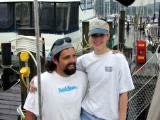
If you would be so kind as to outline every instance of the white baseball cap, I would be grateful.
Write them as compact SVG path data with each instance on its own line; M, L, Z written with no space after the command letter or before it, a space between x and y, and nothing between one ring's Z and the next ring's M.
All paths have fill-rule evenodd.
M94 34L108 34L109 32L109 27L108 23L103 20L97 19L99 20L95 20L92 22L91 23L89 26L89 36L93 35Z

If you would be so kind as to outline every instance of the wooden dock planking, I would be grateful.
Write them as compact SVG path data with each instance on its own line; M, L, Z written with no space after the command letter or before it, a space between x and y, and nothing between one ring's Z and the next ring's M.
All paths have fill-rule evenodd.
M0 90L0 120L16 120L18 119L18 115L17 110L18 107L21 103L21 96L20 89L19 85L17 85L13 87L6 91Z

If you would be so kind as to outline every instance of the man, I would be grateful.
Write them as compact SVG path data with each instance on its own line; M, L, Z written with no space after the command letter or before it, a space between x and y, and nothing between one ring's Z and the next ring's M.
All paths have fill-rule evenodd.
M110 36L109 31L109 27L107 23L105 21L101 20L95 20L90 24L89 33L89 42L92 48L93 48L93 52L83 55L78 58L77 65L77 69L81 70L85 72L86 72L88 80L88 89L85 97L83 101L82 102L82 107L81 120L125 120L126 118L127 106L128 98L127 93L134 88L128 64L123 54L120 53L114 54L113 53L107 46L109 39Z
M67 38L60 39L55 42L52 47L50 57L48 57L48 62L46 65L47 72L42 73L41 76L41 85L42 97L41 95L42 101L42 116L43 120L80 120L81 103L86 91L86 87L87 83L86 77L84 73L79 71L76 71L76 57L75 50L72 44L71 45L71 40L68 36ZM29 93L26 100L24 107L26 111L26 120L35 120L39 113L38 112L38 102L37 91L34 92L36 93ZM37 80L38 79L34 78L34 84L37 88Z

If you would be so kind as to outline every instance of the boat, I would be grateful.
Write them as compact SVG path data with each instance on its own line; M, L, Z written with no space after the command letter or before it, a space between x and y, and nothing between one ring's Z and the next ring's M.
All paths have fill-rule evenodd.
M39 14L40 32L40 36L45 42L45 50L47 54L55 40L65 37L71 37L74 45L77 49L82 47L79 47L82 39L82 22L88 20L95 18L95 13L93 8L94 2L94 0L61 0L38 0L39 6ZM0 0L0 43L6 43L11 42L11 46L12 52L16 52L18 48L19 49L20 49L17 45L16 40L18 39L20 43L24 45L22 49L28 46L29 47L30 45L25 46L23 42L24 42L24 39L31 40L35 41L34 32L34 28L33 1L35 0ZM1 47L0 50L1 52Z

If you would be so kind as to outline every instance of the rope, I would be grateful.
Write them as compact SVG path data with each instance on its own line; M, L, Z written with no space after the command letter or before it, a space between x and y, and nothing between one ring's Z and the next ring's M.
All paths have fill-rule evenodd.
M25 116L21 108L21 104L17 109L18 114L21 116L21 120L25 120Z
M28 91L29 89L29 85L27 85L27 83L25 81L23 74L21 75L21 79L24 85L27 89Z

